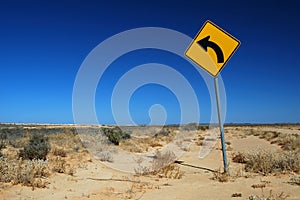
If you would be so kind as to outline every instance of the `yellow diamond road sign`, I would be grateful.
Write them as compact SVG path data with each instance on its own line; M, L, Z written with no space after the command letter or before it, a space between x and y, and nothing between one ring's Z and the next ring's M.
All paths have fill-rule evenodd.
M209 73L215 78L225 65L226 63L238 47L240 45L240 41L238 40L210 21L206 21L191 44L186 51L185 55L203 68Z

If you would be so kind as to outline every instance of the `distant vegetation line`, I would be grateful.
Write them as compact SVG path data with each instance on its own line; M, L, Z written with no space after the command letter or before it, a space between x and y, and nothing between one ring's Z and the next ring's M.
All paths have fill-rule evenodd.
M139 126L143 127L144 126L153 127L160 126L171 127L175 127L187 125L191 124L200 126L219 125L216 123L201 123L177 124L170 124L158 125L160 124L155 125L137 124L138 125L128 124L120 124L122 125L114 124L62 124L56 123L58 124L52 123L12 123L0 122L0 126L10 126L14 125L19 126L63 126L109 126L125 126L123 127L130 126ZM286 123L224 123L224 126L258 126L279 125L300 125L300 121L299 123L290 123L284 122Z

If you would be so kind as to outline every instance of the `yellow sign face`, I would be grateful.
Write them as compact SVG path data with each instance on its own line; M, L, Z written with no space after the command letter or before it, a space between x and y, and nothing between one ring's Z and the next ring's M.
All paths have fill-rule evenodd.
M240 41L238 40L210 21L206 21L205 23L196 36L191 44L186 51L185 55L199 65L214 77L218 75L218 74L222 69L226 63L238 47L240 45Z

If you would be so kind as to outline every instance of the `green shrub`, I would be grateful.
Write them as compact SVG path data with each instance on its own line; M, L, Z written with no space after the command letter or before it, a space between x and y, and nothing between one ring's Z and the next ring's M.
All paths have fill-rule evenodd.
M24 159L31 159L29 160L36 159L41 159L45 160L47 155L50 150L50 145L48 139L48 138L43 135L39 134L35 134L33 135L32 135L29 141L29 144L22 149L19 153L19 157L23 158Z
M102 130L104 134L108 139L111 142L116 145L119 145L120 141L125 139L129 139L130 138L130 134L127 133L122 131L119 127L116 127L112 128L102 128Z

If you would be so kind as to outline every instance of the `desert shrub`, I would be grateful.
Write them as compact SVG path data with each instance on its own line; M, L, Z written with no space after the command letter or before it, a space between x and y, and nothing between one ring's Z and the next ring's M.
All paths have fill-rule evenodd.
M161 142L168 141L168 138L166 138L163 136L157 136L157 137L139 138L133 137L132 136L130 140L124 140L120 141L120 147L124 150L131 152L139 153L146 152L148 151L149 147L160 147L164 146L161 143Z
M14 180L17 180L17 177L21 174L17 172L20 172L21 170L22 159L21 159L17 161L13 161L6 159L8 158L1 157L0 160L0 181L3 182L10 182Z
M138 165L139 166L134 169L135 173L135 174L140 175L147 175L151 173L152 172L150 167L149 166L145 166L141 165L141 164L143 160L143 158L138 158L136 161Z
M180 170L180 167L178 165L174 164L170 164L157 170L153 172L152 173L159 176L161 178L180 179L181 179L184 174L184 172Z
M273 131L266 131L262 133L260 133L259 138L268 140L269 141L273 139L278 137L280 133Z
M53 172L61 173L65 173L66 171L66 166L67 164L65 160L60 157L56 156L58 157L56 157L53 159L51 159L52 169Z
M119 145L120 141L123 140L128 139L130 138L130 134L127 133L122 131L119 127L116 127L112 128L102 128L102 130L104 134L108 139L111 142L116 145Z
M293 139L289 140L289 142L283 145L283 149L285 150L289 150L290 151L295 150L300 151L300 135L296 136L298 137L295 136L291 138Z
M278 144L285 150L295 150L300 149L300 136L295 135L291 134L280 134L273 143L277 143Z
M103 151L99 153L99 157L100 161L106 162L105 161L109 162L113 162L113 154L112 156L111 152L107 151Z
M163 153L160 151L156 151L156 153L152 162L152 170L155 171L156 171L164 167L169 165L175 161L176 157L174 153L170 151L167 151Z
M209 129L209 126L207 125L199 125L198 128L198 130L205 131Z
M233 155L233 159L232 157L233 162L238 163L246 163L246 157L243 153L239 152L234 154Z
M59 156L55 156L57 157L53 158L50 160L51 164L51 168L53 172L62 173L63 173L73 176L75 174L76 170L76 169L69 164L66 160Z
M8 128L0 129L0 139L6 141L7 144L10 145L11 145L16 148L23 148L26 143L29 140L25 137L28 135L28 131L20 127L16 126Z
M60 147L64 149L69 151L77 149L77 151L83 147L80 137L77 133L72 130L74 129L67 128L63 128L65 129L61 129L60 132L54 132L51 134L47 134L49 139L50 145L53 146ZM84 131L83 129L82 132Z
M19 153L19 157L21 157L24 159L31 159L29 160L36 159L41 159L45 160L47 155L50 150L50 146L49 143L48 138L41 134L36 134L32 135L29 141L29 144L24 147Z
M262 173L260 174L266 175L270 173L295 172L299 172L300 170L300 158L297 152L293 151L287 152L274 152L276 153L259 150L261 151L250 153L244 155L245 159L245 170L248 171L258 173Z
M173 163L174 164L170 164L159 169L153 170L152 167L143 166L139 165L136 169L135 167L135 173L138 175L152 175L157 176L160 178L178 179L180 179L183 177L184 173L180 168L179 166Z
M219 171L214 171L213 173L213 177L212 179L217 181L219 182L223 182L221 183L225 182L228 182L229 180L229 176L227 172L221 172L221 170L217 170Z
M38 187L44 187L46 186L44 181L41 179L49 175L48 166L46 161L33 159L34 160L27 160L24 165L21 171L22 174L21 175L17 180L18 182L16 183L20 183L27 186Z
M9 160L6 158L0 158L0 181L3 182L11 182L14 184L20 184L28 186L37 187L45 187L47 183L45 182L44 178L48 176L49 174L48 165L47 161L39 160L34 159L32 160L23 161L22 158L21 158L17 160Z
M143 160L144 159L139 159L137 160L138 166L139 167L135 168L135 173L138 175L154 175L159 177L162 178L181 179L184 174L184 172L180 170L180 167L174 163L175 158L176 158L174 153L170 151L167 151L164 153L157 151L154 157L155 157L153 161L151 166L142 166L141 164Z
M52 151L53 155L62 157L66 157L67 155L66 151L64 149L55 147Z
M22 138L18 138L14 139L10 138L8 141L8 144L15 148L24 148L28 143L28 138L24 137Z

